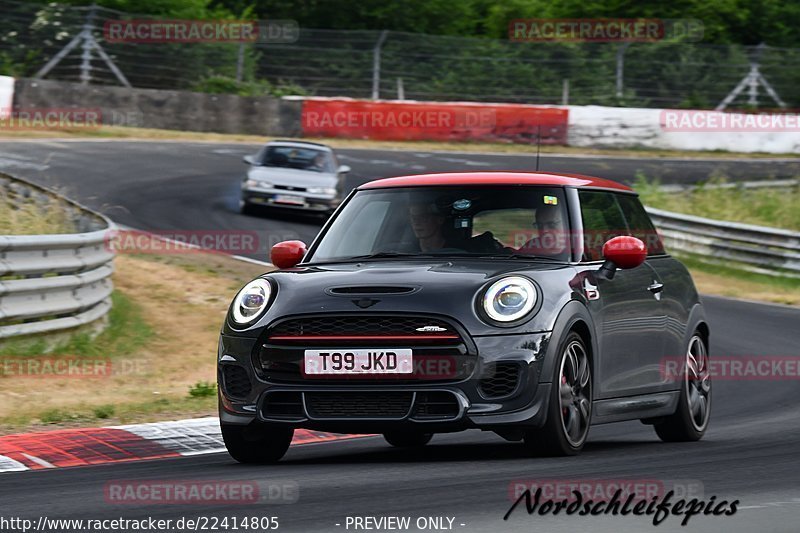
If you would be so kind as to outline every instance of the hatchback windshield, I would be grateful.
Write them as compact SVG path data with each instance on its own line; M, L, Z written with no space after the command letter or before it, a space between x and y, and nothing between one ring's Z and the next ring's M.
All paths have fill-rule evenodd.
M270 167L278 167L321 172L334 172L334 167L333 160L329 152L307 148L302 148L287 146L267 146L263 151L261 155L261 164Z
M484 186L480 187L424 187L366 190L358 192L337 216L309 259L314 262L332 261L373 257L482 256L532 257L562 261L570 259L567 217L563 190L559 188L522 186L497 187Z

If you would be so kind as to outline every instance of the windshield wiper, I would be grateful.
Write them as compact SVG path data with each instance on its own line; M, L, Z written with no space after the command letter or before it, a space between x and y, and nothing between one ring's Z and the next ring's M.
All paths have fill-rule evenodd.
M440 258L444 259L451 258L471 258L494 259L516 259L534 261L561 262L557 259L553 258L514 253L455 253L451 252L437 253L436 251L427 253L383 252L362 255L346 258L346 260L361 260L404 257L429 258Z
M414 253L392 252L378 252L378 253L355 256L346 259L350 260L373 259L385 258L402 257L406 257L421 256L421 254Z
M561 262L558 259L527 254L513 253L515 252L507 253L502 253L491 252L487 253L475 253L449 254L456 257L470 257L475 258L498 259L518 259L536 261Z

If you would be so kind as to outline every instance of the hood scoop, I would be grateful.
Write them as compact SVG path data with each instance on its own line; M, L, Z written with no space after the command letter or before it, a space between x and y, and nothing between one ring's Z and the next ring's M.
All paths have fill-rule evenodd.
M419 290L419 287L411 286L398 286L376 285L363 285L359 286L345 286L328 288L325 292L334 296L342 296L377 295L395 295L410 294Z

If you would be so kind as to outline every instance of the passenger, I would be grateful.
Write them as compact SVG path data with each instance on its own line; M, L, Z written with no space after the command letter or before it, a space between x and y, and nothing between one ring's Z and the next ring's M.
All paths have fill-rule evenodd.
M548 205L542 205L536 209L534 225L537 231L537 235L526 242L518 250L519 252L538 256L559 256L567 250L567 236L562 209L556 206Z

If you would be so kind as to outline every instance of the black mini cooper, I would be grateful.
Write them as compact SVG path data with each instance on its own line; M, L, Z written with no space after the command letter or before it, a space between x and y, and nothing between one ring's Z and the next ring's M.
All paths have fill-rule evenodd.
M234 298L221 332L218 356L221 431L229 453L240 462L272 462L283 457L297 428L346 433L381 433L390 444L401 447L426 445L434 433L477 428L495 432L507 440L520 441L533 453L571 455L582 451L590 425L634 419L653 425L658 436L665 441L698 441L707 429L711 404L708 351L709 330L698 294L686 268L668 254L636 194L624 185L597 178L564 174L490 172L437 174L383 179L360 186L348 196L308 249L299 241L280 242L271 251L272 262L279 268L248 283Z

